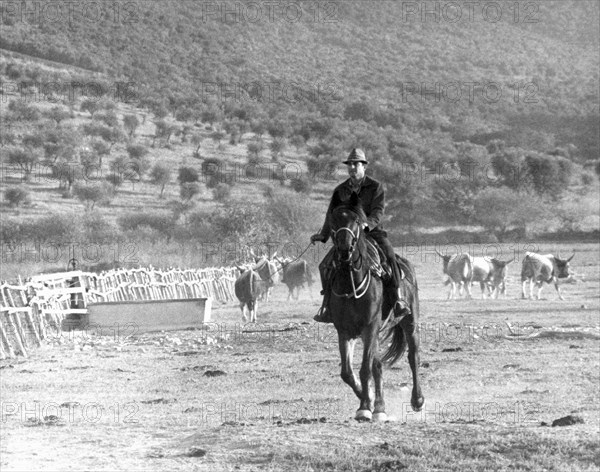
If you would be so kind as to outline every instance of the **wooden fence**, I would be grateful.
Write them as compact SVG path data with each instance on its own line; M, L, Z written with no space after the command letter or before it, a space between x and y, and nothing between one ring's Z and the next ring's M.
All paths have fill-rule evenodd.
M163 300L198 298L211 298L215 301L227 302L235 299L234 284L237 273L237 268L173 269L138 268L140 269L117 269L99 274L76 271L52 274L44 274L32 277L24 283L20 280L15 285L5 282L0 285L1 298L0 305L0 359L21 355L27 358L27 350L40 345L49 335L61 333L63 321L67 315L87 314L87 306L94 303L116 301Z

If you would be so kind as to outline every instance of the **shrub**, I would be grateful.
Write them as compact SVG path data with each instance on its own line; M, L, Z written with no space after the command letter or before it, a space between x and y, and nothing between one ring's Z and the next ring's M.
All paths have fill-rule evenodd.
M113 192L112 192L108 183L106 182L96 182L92 183L83 184L75 183L73 190L74 195L86 205L86 209L93 210L96 204L108 204L112 197Z
M20 187L10 187L5 190L4 195L5 199L9 202L10 207L17 207L21 204L29 202L29 193L27 189L19 186Z
M534 201L531 197L525 198L520 194L505 187L495 188L488 187L479 192L474 199L475 222L481 224L489 232L494 233L500 242L508 235L510 229L514 228L526 234L527 226L534 224L536 219L543 220L548 216L542 203Z
M85 112L85 111L89 112L92 118L94 114L99 108L97 101L93 100L85 100L81 103L80 107L80 111Z
M128 154L131 159L141 159L147 155L148 154L148 150L145 146L138 144L131 144L126 147L126 149Z
M312 182L309 180L305 178L297 178L290 181L291 186L296 192L300 193L309 194L312 189Z
M85 241L93 243L101 243L105 241L113 241L119 237L119 229L115 223L107 219L101 214L95 211L91 211L84 215L82 219L81 224L84 233Z
M200 185L196 182L190 182L186 183L182 183L180 186L180 196L183 201L191 201L194 196L200 193Z
M125 129L130 137L135 133L135 131L139 125L139 121L136 115L125 115L123 118L123 125Z
M96 113L93 117L93 119L99 121L104 122L107 126L111 127L115 127L119 125L119 121L117 116L114 112L110 111L106 111L103 113Z
M213 199L217 201L223 201L229 199L231 195L231 186L225 183L220 183L216 185L216 186L213 190Z
M181 185L188 183L197 182L199 181L199 176L198 172L195 168L189 167L180 167L178 171L178 177L177 179Z
M76 240L79 230L79 226L74 218L72 214L54 213L34 220L23 225L23 233L26 238L31 240L61 242L68 242Z
M112 161L110 165L110 169L114 174L118 176L123 180L133 182L139 182L144 174L147 170L149 165L147 161L143 159L130 159L124 156L119 156Z
M130 213L118 218L118 226L124 231L135 231L142 227L146 227L151 228L170 239L174 226L174 222L172 217L166 214L162 214L146 212L138 213Z
M286 143L285 139L281 138L275 138L270 144L270 149L272 154L272 158L273 162L278 160L280 155L282 154L286 147Z
M298 234L298 232L314 230L315 226L321 224L324 214L320 204L310 199L296 197L293 192L287 189L276 189L269 187L265 190L268 201L266 207L266 211L267 217L277 229L282 231L288 236L293 236Z
M260 158L260 154L264 149L264 142L261 140L253 142L247 144L247 151L248 163L252 160L257 160Z

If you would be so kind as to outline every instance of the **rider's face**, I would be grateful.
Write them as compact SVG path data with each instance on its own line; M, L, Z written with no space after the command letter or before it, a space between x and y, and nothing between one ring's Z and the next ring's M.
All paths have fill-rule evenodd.
M354 180L359 180L363 178L365 174L365 164L362 162L353 162L347 164L348 172L349 176Z

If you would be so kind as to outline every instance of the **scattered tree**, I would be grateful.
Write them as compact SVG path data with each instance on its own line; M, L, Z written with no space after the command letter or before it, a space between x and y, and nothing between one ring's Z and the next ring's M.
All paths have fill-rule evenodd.
M177 179L181 185L188 183L199 182L199 176L198 172L195 168L189 167L180 167L178 171L178 177Z
M123 118L123 126L125 129L127 133L130 138L133 137L134 134L136 130L139 125L139 121L136 115L125 115Z
M183 201L187 202L191 201L194 196L200 193L200 185L196 182L189 182L187 183L182 183L180 186L180 196Z
M96 204L105 204L110 202L112 192L106 182L92 182L94 183L76 184L74 185L73 192L77 198L83 202L86 206L86 210L93 210Z
M160 186L160 194L159 198L162 199L163 197L165 186L169 183L171 176L171 168L165 164L157 163L153 167L150 173L150 178L152 183L156 185Z

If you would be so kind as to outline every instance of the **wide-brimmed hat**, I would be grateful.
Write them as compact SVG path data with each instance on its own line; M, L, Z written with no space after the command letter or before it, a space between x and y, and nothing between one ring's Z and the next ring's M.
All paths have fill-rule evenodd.
M343 161L344 164L348 164L352 163L361 162L365 164L368 164L364 151L360 149L356 148L354 148L350 153L347 159L348 160Z

